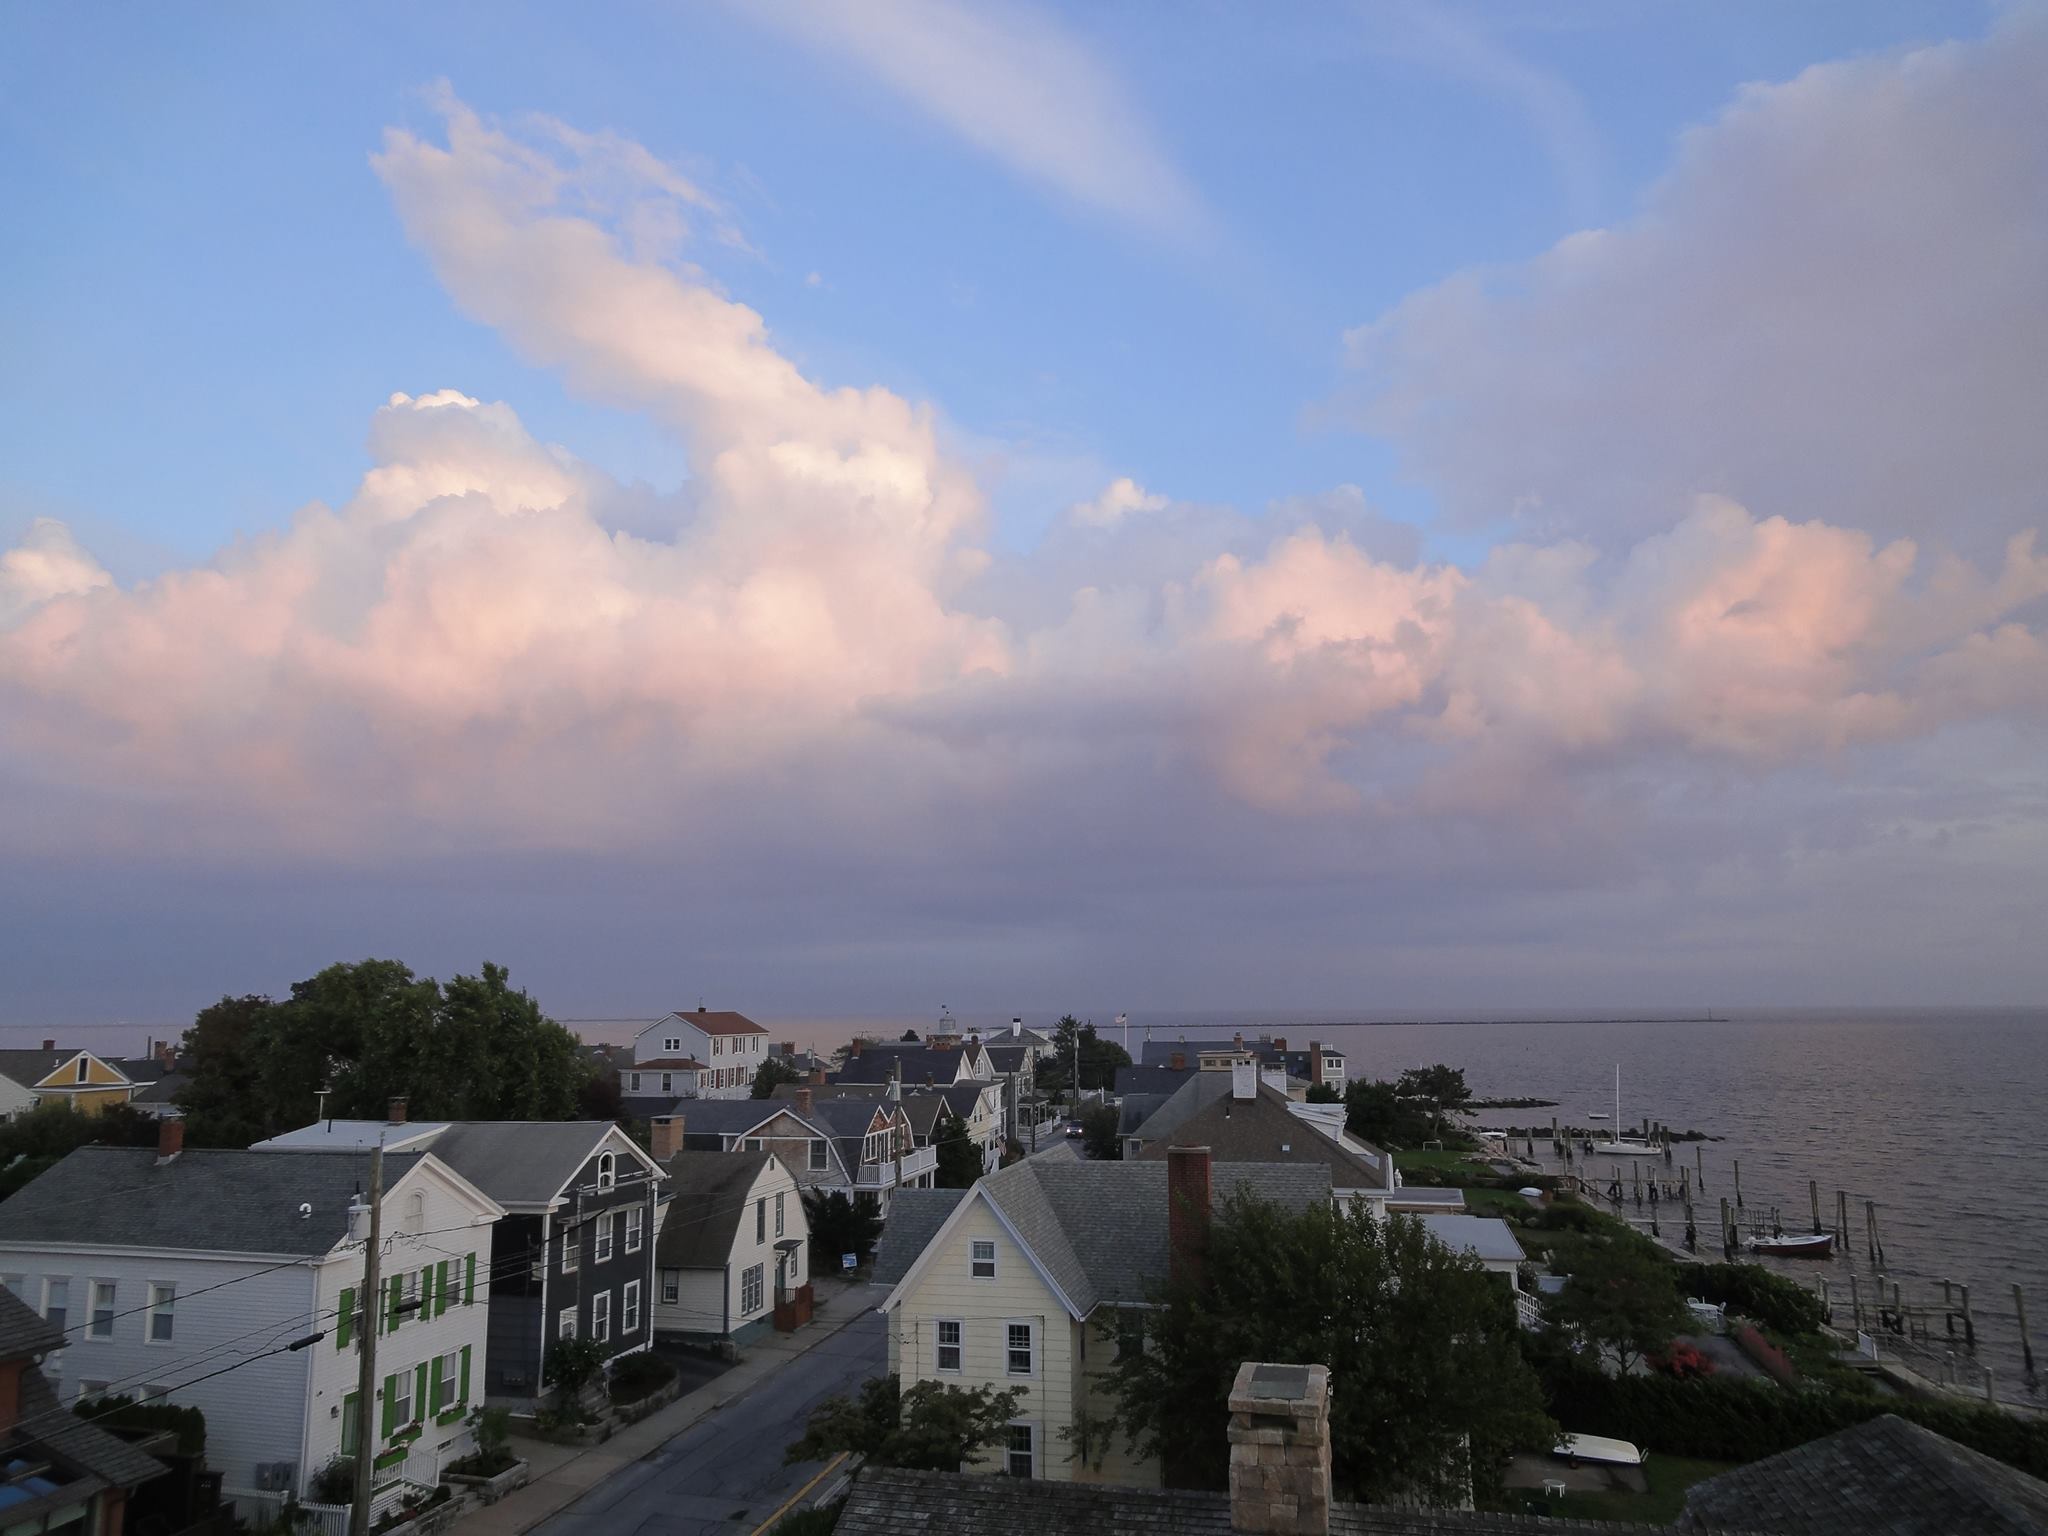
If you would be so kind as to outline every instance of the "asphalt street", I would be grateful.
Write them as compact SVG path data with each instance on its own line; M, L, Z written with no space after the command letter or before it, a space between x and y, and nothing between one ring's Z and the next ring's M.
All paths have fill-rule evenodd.
M744 1536L818 1472L822 1463L782 1464L784 1446L798 1437L810 1410L827 1396L853 1391L861 1381L886 1370L883 1317L869 1309L835 1335L797 1357L723 1407L535 1528L537 1536Z

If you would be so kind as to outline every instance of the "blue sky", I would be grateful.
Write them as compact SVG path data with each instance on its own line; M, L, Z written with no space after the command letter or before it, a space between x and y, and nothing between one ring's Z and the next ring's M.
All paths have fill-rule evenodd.
M438 973L504 958L561 1013L630 1012L678 987L770 1013L1057 1006L1077 994L1136 1008L2034 1001L2048 986L2030 931L2048 916L2048 560L2033 542L2048 464L2046 9L2025 3L1032 6L1026 4L778 5L24 8L0 64L8 240L0 256L0 901L0 1026L180 1016L219 991L275 990L339 954L392 953Z

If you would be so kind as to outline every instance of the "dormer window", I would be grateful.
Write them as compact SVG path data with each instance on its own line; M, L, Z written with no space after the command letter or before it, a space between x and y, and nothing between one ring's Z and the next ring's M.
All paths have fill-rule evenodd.
M608 1189L614 1187L616 1175L616 1160L614 1154L608 1151L599 1155L597 1162L597 1174L596 1181L598 1189Z
M76 1082L83 1083L88 1082L89 1066L88 1059L81 1055L76 1064Z

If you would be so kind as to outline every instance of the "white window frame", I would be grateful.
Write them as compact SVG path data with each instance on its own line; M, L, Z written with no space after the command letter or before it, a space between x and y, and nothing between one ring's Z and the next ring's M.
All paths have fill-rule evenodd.
M603 1190L614 1188L616 1181L616 1155L609 1151L605 1151L598 1156L597 1163L596 1185L598 1189Z
M934 1341L934 1370L936 1374L951 1375L963 1374L964 1368L965 1344L965 1325L963 1319L947 1318L935 1320ZM946 1342L945 1331L950 1328L956 1331L952 1343ZM946 1359L949 1349L953 1354L953 1364L947 1365Z
M561 1310L558 1315L557 1332L557 1339L574 1340L578 1335L577 1308L573 1305Z
M779 1239L785 1236L786 1224L785 1202L786 1192L778 1191L775 1195L775 1205L774 1236Z
M561 1248L561 1271L565 1274L577 1272L580 1267L581 1233L581 1226L564 1225L562 1229Z
M994 1239L972 1239L970 1245L970 1277L977 1280L993 1281L997 1279L998 1267ZM983 1264L988 1266L985 1274L981 1268Z
M119 1300L119 1282L110 1278L94 1278L89 1282L87 1339L104 1341L114 1338L114 1322L118 1314ZM99 1319L99 1289L103 1285L109 1290L105 1325L103 1329Z
M440 1356L440 1394L431 1405L431 1413L437 1415L456 1404L460 1398L460 1373L461 1359L459 1350L451 1350Z
M712 1055L720 1055L724 1053L724 1037L715 1035L711 1037Z
M641 1091L641 1073L632 1071L629 1075L629 1092L636 1094Z
M175 1342L175 1315L177 1288L174 1282L148 1282L147 1296L148 1300L143 1337L146 1344L154 1346L173 1346ZM167 1325L160 1336L158 1329L160 1321Z
M672 1084L673 1073L663 1071L660 1075L661 1080L660 1089L663 1094L668 1094L674 1091Z
M638 1331L641 1323L641 1281L628 1281L623 1289L621 1330L623 1335L630 1335Z
M1039 1375L1039 1330L1036 1320L1014 1318L1004 1320L1004 1376L1034 1380ZM1026 1330L1026 1342L1024 1346L1027 1363L1026 1369L1020 1371L1016 1367L1015 1356L1019 1347L1015 1341L1015 1330Z
M82 1402L105 1396L109 1389L110 1383L102 1381L81 1380L78 1386L77 1401Z
M1022 1453L1026 1460L1026 1471L1021 1475L1027 1479L1036 1479L1038 1475L1039 1445L1040 1438L1038 1424L1032 1420L1012 1420L1005 1428L1003 1475L1017 1477L1014 1458L1020 1454L1013 1444L1014 1431L1023 1430L1029 1444Z
M609 1342L611 1327L611 1293L607 1291L598 1291L591 1296L591 1318L590 1337L600 1342Z
M755 1202L755 1242L757 1246L767 1241L766 1230L766 1212L767 1202L765 1197L758 1197Z
M409 1365L393 1373L394 1387L392 1397L393 1404L402 1403L406 1404L405 1411L394 1414L394 1422L400 1427L408 1425L417 1417L417 1405L413 1402L415 1369Z
M683 1045L680 1037L666 1037L663 1042L664 1051L669 1052L679 1051Z
M808 1171L819 1172L826 1171L830 1167L828 1144L823 1138L812 1138L809 1142Z
M636 1205L625 1212L625 1252L629 1254L640 1252L644 1243L644 1228L645 1208Z
M594 1234L592 1261L595 1266L609 1262L613 1253L615 1236L613 1218L609 1212L598 1217L593 1224Z
M42 1315L51 1325L68 1332L70 1307L71 1279L70 1275L50 1275L44 1277L42 1285ZM58 1309L56 1316L52 1316L51 1301L52 1288L60 1285L64 1287L65 1297L64 1305Z
M765 1267L762 1263L743 1268L741 1276L740 1316L744 1318L763 1309L765 1302Z
M660 1271L661 1305L679 1305L680 1293L680 1269L665 1268Z

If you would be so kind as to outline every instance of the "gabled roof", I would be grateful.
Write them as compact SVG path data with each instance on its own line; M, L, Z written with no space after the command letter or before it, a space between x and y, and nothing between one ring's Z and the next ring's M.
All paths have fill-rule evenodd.
M848 1083L883 1082L898 1075L906 1087L925 1084L928 1079L941 1086L951 1083L971 1066L963 1048L936 1049L905 1044L901 1049L865 1049L861 1055L848 1057L835 1080Z
M730 1260L749 1192L774 1155L766 1152L687 1151L676 1154L667 1166L673 1197L656 1242L656 1262L665 1268L720 1269Z
M971 1117L979 1107L979 1102L983 1094L1000 1088L1000 1083L975 1079L939 1087L936 1094L963 1120Z
M713 1035L764 1035L769 1032L762 1026L735 1011L712 1011L701 1009L679 1009L653 1022L659 1024L672 1017L684 1020L705 1033Z
M0 1287L0 1361L9 1361L42 1355L64 1347L66 1340L64 1330L49 1322L10 1290Z
M367 1186L368 1159L362 1152L308 1152L285 1157L261 1150L188 1149L159 1167L155 1148L91 1146L77 1149L0 1205L0 1243L15 1245L54 1243L113 1248L137 1247L318 1257L328 1253L348 1235L348 1210L358 1190ZM385 1154L384 1165L387 1192L423 1160L421 1153ZM301 1217L301 1204L311 1205L311 1214Z
M901 1280L967 1195L968 1189L913 1188L896 1191L890 1203L889 1215L874 1255L871 1277L874 1282L892 1286Z
M985 1042L982 1047L995 1070L999 1072L1013 1074L1020 1072L1033 1061L1035 1053L1030 1043L1018 1043L1006 1044Z
M84 1479L106 1488L132 1489L165 1473L168 1467L114 1435L81 1418L57 1400L56 1393L38 1368L23 1371L20 1382L20 1420L12 1431L0 1436L0 1457L20 1456L25 1449L47 1449L83 1474ZM36 1517L27 1503L7 1508L9 1521L32 1525ZM74 1502L100 1490L71 1484L60 1503Z
M323 1119L253 1144L251 1151L365 1151L382 1144L388 1156L395 1151L424 1151L448 1126L449 1122L427 1121L392 1122L380 1119Z
M706 1071L706 1064L687 1056L673 1057L660 1057L644 1061L630 1061L620 1065L619 1070L628 1072L693 1071Z
M610 1121L521 1122L454 1122L430 1144L433 1153L495 1200L508 1207L543 1208L557 1202L585 1165L609 1146L623 1161L618 1173L630 1177L632 1165L649 1174L658 1174L660 1166L629 1137Z
M1042 1276L1076 1318L1085 1318L1100 1304L1142 1304L1167 1274L1167 1169L1162 1162L1069 1162L1031 1157L981 1179L946 1220L949 1225L976 1201L985 1203L1032 1258ZM1211 1199L1219 1206L1241 1189L1295 1211L1330 1199L1331 1185L1325 1168L1245 1164L1214 1169ZM895 1306L937 1240L937 1233L907 1265L882 1308Z
M1169 1096L1198 1070L1191 1057L1188 1065L1179 1069L1166 1065L1131 1065L1118 1067L1115 1072L1114 1091L1119 1096L1138 1094Z
M1237 1099L1230 1094L1231 1073L1202 1073L1181 1092L1198 1090L1202 1078L1222 1079L1224 1090L1194 1113L1185 1116L1163 1136L1152 1128L1167 1117L1180 1093L1136 1134L1145 1139L1140 1160L1164 1160L1172 1146L1208 1146L1216 1165L1285 1162L1326 1167L1334 1187L1341 1189L1378 1189L1385 1181L1384 1170L1292 1113L1285 1095L1262 1083L1250 1099Z
M903 1094L899 1104L910 1124L913 1136L929 1139L934 1133L942 1111L947 1107L948 1100L942 1092L920 1092Z
M48 1049L0 1049L0 1074L25 1088L32 1088L63 1066L81 1056L91 1056L119 1074L121 1069L118 1063L81 1047ZM118 1088L119 1083L89 1085L100 1090Z
M1149 1143L1168 1137L1181 1125L1219 1098L1230 1094L1232 1086L1232 1074L1228 1072L1205 1072L1191 1071L1176 1089L1172 1090L1151 1117L1130 1133Z
M2048 1484L1918 1425L1889 1414L1695 1484L1687 1493L1680 1525L1685 1530L1740 1523L1790 1536L1859 1536L1876 1531L1891 1536L1939 1536L1962 1531L1977 1536L2039 1536L2048 1530Z
M671 1113L683 1119L685 1136L707 1134L732 1135L745 1134L780 1112L793 1113L793 1106L783 1101L745 1099L686 1099L670 1101L672 1108L662 1113Z

